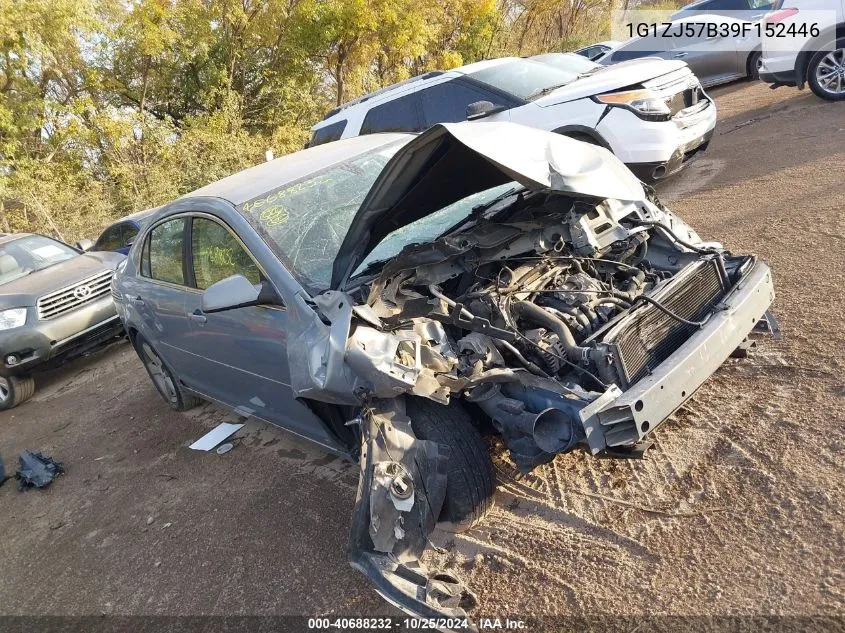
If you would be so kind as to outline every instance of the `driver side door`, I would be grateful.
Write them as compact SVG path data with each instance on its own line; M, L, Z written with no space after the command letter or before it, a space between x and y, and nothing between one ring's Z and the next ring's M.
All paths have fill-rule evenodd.
M254 416L330 447L336 443L310 409L295 399L290 384L287 350L288 313L283 305L263 305L238 308L207 314L202 309L202 292L215 283L234 275L241 275L255 285L270 279L231 228L218 217L208 214L197 214L190 217L186 254L187 269L192 290L187 296L185 308L190 325L185 347L191 353L192 365L183 378L190 388L247 416Z

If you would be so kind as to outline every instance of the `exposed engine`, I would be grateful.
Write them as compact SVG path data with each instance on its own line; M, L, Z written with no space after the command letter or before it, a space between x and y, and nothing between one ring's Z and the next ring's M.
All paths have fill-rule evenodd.
M609 200L596 204L559 196L520 196L493 221L479 221L430 243L408 246L359 292L369 292L357 315L367 321L351 331L347 359L360 377L375 360L382 371L378 379L357 388L363 396L391 397L403 392L447 403L457 395L483 409L505 440L517 465L526 470L585 440L582 411L604 393L617 393L643 377L684 341L730 286L728 268L736 268L738 261L727 264L722 253L691 245L700 241L689 227L653 202L638 205ZM602 446L631 447L642 436L629 419L603 428ZM389 344L368 325L391 335Z

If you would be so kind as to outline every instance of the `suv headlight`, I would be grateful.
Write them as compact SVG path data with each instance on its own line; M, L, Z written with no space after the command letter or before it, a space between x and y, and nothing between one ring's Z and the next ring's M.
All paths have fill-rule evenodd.
M26 308L14 308L0 311L0 330L7 330L23 326L26 321Z
M665 121L671 119L671 111L665 100L652 90L648 89L639 89L605 94L594 97L596 101L612 106L628 108L643 119Z

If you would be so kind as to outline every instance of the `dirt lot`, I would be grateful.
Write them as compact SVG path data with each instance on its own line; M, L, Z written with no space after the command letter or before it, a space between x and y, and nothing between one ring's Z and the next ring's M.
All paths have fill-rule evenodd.
M661 191L663 198L707 239L719 239L736 252L756 252L772 266L778 295L774 307L784 333L782 341L765 340L750 359L729 362L656 435L657 444L644 461L597 460L581 453L566 455L522 479L500 458L497 507L485 525L460 536L437 534L432 560L457 571L479 595L479 616L588 615L598 613L700 615L845 614L845 522L843 498L845 374L842 291L845 286L845 104L823 103L809 93L742 83L715 90L721 117L710 153ZM67 474L48 490L21 494L12 480L0 489L0 614L376 615L395 614L346 563L347 525L354 498L358 469L263 424L249 423L234 451L224 456L190 451L187 445L230 414L208 405L188 414L171 413L159 399L129 345L120 345L40 380L37 396L17 410L0 414L0 452L9 467L21 449L40 449L67 463Z

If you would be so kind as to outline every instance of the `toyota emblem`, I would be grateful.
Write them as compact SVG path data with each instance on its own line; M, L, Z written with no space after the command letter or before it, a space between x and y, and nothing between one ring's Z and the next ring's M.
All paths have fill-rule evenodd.
M91 293L91 289L90 286L84 285L75 288L73 292L74 296L78 299L83 300L89 297Z

